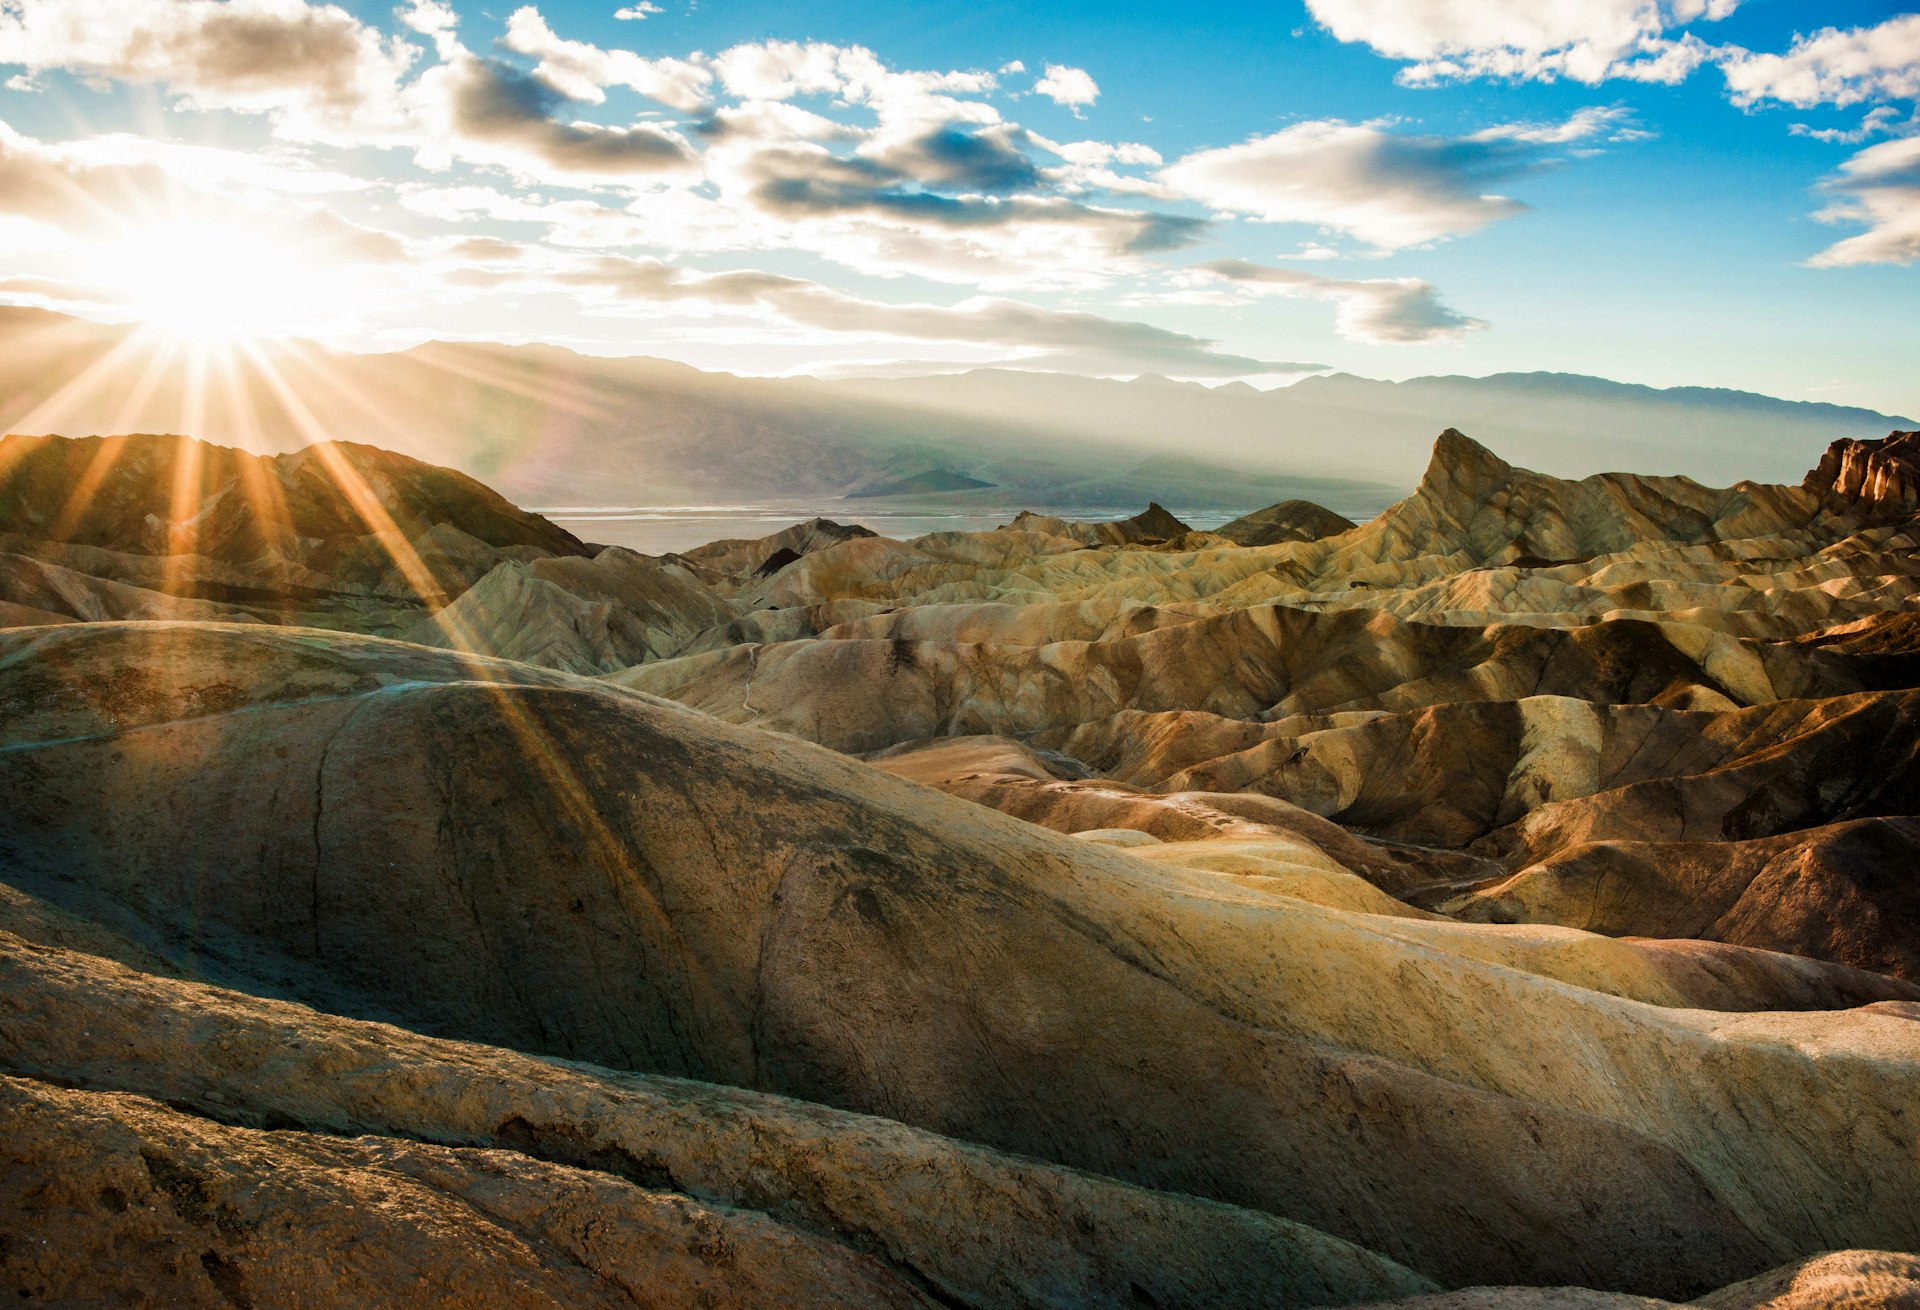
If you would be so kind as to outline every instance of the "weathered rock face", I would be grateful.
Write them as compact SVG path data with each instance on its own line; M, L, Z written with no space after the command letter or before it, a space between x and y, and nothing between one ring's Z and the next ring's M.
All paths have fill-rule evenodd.
M1636 840L1611 838L1564 845L1497 884L1446 905L1458 917L1485 922L1552 922L1615 935L1707 938L1844 963L1909 980L1920 980L1920 936L1912 928L1920 914L1920 880L1912 875L1914 855L1920 848L1920 823L1907 817L1850 820L1744 840Z
M1820 1310L1842 1306L1862 1310L1905 1310L1920 1298L1920 1257L1906 1253L1855 1250L1826 1253L1789 1264L1686 1304L1710 1310ZM1400 1310L1666 1310L1670 1302L1570 1288L1480 1287L1386 1303Z
M78 921L182 972L439 1034L795 1095L1164 1189L1210 1197L1322 1228L1441 1280L1571 1282L1672 1295L1715 1286L1816 1248L1920 1241L1920 1200L1901 1143L1920 1053L1901 1054L1908 1021L1871 1012L1742 1018L1693 1008L1668 964L1597 938L1538 936L1332 907L1226 873L1066 839L802 744L739 729L589 682L379 642L259 629L91 625L14 633L0 662L0 696L33 708L0 765L10 800L0 838L10 884L52 923Z
M1426 1290L1432 1282L1349 1244L1266 1214L1125 1185L874 1119L737 1089L569 1066L133 972L98 958L0 937L7 1004L0 1029L0 1117L19 1129L0 1142L7 1233L59 1233L0 1252L0 1270L38 1297L116 1290L163 1306L241 1287L260 1305L296 1292L315 1304L383 1304L420 1281L473 1295L473 1304L645 1304L685 1306L796 1304L1062 1306L1123 1301L1135 1290L1165 1306L1308 1306ZM191 1107L192 1119L103 1088ZM94 1091L60 1091L40 1080L51 1076Z
M48 1304L385 1306L414 1289L431 1288L434 1304L456 1307L626 1307L639 1298L660 1305L932 1307L936 1303L896 1273L843 1247L753 1216L705 1206L681 1194L640 1188L600 1171L554 1166L511 1150L451 1149L392 1138L348 1138L224 1127L133 1096L72 1091L29 1080L0 1077L0 1222L7 1234L6 1275L24 1300Z
M591 559L561 557L500 564L448 606L406 635L419 642L584 674L607 673L677 652L699 634L734 621L737 610L686 569L618 548L607 548Z
M1898 521L1920 513L1920 432L1894 432L1879 440L1839 440L1834 442L1802 484L1808 492L1843 503L1871 519Z

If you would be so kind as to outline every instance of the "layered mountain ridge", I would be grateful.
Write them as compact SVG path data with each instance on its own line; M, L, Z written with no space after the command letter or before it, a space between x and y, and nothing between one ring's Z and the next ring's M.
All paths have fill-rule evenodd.
M337 433L477 476L524 505L575 506L845 502L845 516L872 510L879 496L961 507L1108 507L1146 503L1240 511L1292 498L1322 503L1351 518L1372 515L1418 480L1439 415L1528 466L1577 475L1630 467L1714 480L1798 477L1811 450L1838 439L1916 426L1914 421L1857 408L1701 388L1659 389L1566 374L1515 374L1380 381L1339 374L1263 392L1242 384L1213 388L1148 376L1128 381L992 369L942 376L869 381L738 377L653 358L597 358L550 346L437 341L390 354L358 354L295 341L257 343L218 362L222 386L199 386L186 362L137 330L0 305L0 431L84 433L176 431L251 449L290 451Z
M1414 494L1362 525L1296 502L1205 533L1158 506L1116 522L1022 513L997 530L893 540L823 520L662 558L585 545L460 477L358 445L266 460L165 438L0 443L7 572L0 572L0 1161L1 1273L32 1300L372 1304L430 1278L451 1304L1032 1306L1487 1305L1905 1306L1920 1283L1915 1101L1920 1079L1920 532L1912 441L1838 442L1801 485L1534 474L1449 428Z

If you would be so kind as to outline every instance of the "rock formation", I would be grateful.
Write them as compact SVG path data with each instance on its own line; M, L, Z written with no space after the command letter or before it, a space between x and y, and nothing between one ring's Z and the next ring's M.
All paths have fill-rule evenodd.
M1570 482L1518 469L1450 430L1413 497L1344 532L1283 504L1232 533L1196 533L1160 508L1111 524L1024 515L999 530L894 541L824 520L661 559L581 545L455 481L359 447L265 462L160 443L7 445L0 601L0 1280L32 1302L375 1305L429 1281L450 1305L1491 1305L1905 1305L1920 1274L1913 1104L1919 1092L1920 542L1887 509L1904 492L1846 452L1803 488L1607 475ZM164 484L187 457L210 469L191 553ZM112 487L103 509L65 482Z
M1920 432L1894 432L1882 440L1836 440L1802 484L1807 491L1833 499L1874 518L1895 521L1909 519L1920 512Z
M1217 535L1242 546L1264 546L1286 541L1313 541L1351 531L1357 526L1353 521L1313 502L1295 499L1279 503L1236 519L1214 530Z

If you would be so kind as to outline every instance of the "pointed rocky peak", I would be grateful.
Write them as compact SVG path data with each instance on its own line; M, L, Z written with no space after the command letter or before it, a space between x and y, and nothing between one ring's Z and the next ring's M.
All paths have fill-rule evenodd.
M1482 494L1509 481L1514 471L1512 466L1484 446L1454 428L1447 428L1436 440L1430 461L1419 488L1420 495L1452 498Z
M1150 538L1169 539L1190 533L1193 529L1156 502L1151 502L1146 510L1130 519L1122 520L1118 525L1130 539L1145 539Z
M1456 469L1480 466L1492 468L1504 473L1511 471L1511 466L1486 447L1455 428L1448 427L1436 439L1429 467L1440 466Z

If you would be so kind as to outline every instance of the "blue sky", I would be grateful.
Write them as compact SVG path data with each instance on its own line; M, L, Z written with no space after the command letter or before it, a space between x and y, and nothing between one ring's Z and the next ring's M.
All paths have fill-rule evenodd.
M1920 15L1903 5L1766 0L1324 0L1251 6L984 4L938 10L884 4L658 0L622 20L609 4L316 4L303 0L0 0L0 299L193 332L301 333L355 348L392 348L433 336L552 341L592 352L655 354L737 372L906 372L986 364L1282 383L1320 366L1382 377L1550 369L1652 383L1718 385L1920 415Z

